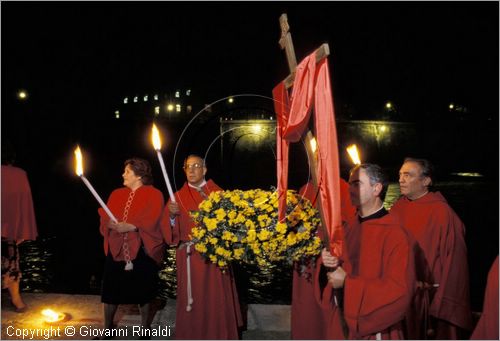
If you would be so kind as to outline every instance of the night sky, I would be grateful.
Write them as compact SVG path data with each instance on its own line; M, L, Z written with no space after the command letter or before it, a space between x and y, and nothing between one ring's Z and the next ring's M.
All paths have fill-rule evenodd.
M464 106L478 118L497 118L498 108L498 2L335 3L331 2L231 3L174 3L160 2L140 3L58 3L22 3L2 2L2 116L13 114L17 105L11 102L18 88L27 88L36 107L36 115L51 120L70 115L87 117L112 114L113 107L127 95L157 90L172 91L175 87L192 86L207 102L233 94L254 93L270 96L271 90L288 72L284 51L279 50L278 41L280 33L278 19L281 13L287 12L297 56L299 61L322 43L328 42L331 49L330 63L337 112L348 106L367 118L381 108L387 100L393 101L404 118L416 118L444 110L452 102Z

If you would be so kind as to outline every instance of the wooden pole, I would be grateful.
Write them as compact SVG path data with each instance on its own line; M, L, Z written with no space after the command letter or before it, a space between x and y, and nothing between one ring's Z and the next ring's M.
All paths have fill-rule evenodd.
M290 31L290 28L286 14L282 14L280 17L281 36L279 42L281 49L285 49L286 56L288 63L290 74L284 79L285 86L287 90L293 87L293 83L295 78L295 73L297 65L297 61L294 49L293 42ZM313 152L311 148L311 141L314 137L311 131L307 131L305 135L306 145L306 150L308 157L314 186L317 191L318 187L317 170L318 169L317 162L317 152ZM325 244L329 246L329 236L325 221L321 200L316 200L316 206L320 212L321 222L321 227L323 230L324 240ZM323 59L327 57L330 53L329 45L324 42L316 51L316 63L319 63Z

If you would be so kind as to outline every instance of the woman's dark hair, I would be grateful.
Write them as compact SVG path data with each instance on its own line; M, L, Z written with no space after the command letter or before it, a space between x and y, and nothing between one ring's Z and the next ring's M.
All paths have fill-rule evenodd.
M153 184L153 180L151 168L149 162L143 159L137 158L132 158L125 161L124 164L125 168L128 165L134 171L135 175L141 177L141 180L144 185L149 185Z

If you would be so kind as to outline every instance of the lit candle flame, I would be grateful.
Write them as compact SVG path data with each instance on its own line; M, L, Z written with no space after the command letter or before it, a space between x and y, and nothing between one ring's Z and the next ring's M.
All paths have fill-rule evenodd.
M75 156L75 172L77 176L79 176L84 183L107 214L115 223L117 220L106 205L102 200L89 181L83 174L83 159L81 151L78 145L74 152Z
M42 311L42 315L45 317L45 321L49 322L53 322L58 321L61 317L62 314L60 314L56 312L51 309L45 309Z
M315 153L317 149L317 142L315 138L316 137L312 137L310 141L310 144L312 152Z
M355 144L353 144L347 147L347 151L352 161L355 165L357 165L361 164L361 163L357 147Z
M75 165L75 169L76 175L81 176L83 175L83 165L82 154L79 146L78 145L74 152L75 156L75 161L76 161Z
M153 124L152 129L152 142L155 150L159 151L161 148L161 140L160 136L159 131L155 124Z
M175 197L167 174L162 155L160 150L161 148L161 140L159 132L155 124L153 124L152 129L152 140L154 148L157 152L157 154L160 164L164 178L166 183L170 198L174 203L175 201Z

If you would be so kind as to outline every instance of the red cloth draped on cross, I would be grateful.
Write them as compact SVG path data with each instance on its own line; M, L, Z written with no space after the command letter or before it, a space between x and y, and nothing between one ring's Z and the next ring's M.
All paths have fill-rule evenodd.
M289 143L299 141L308 124L313 107L314 109L315 127L318 150L317 173L319 197L322 206L324 222L329 239L331 253L336 256L341 256L343 247L343 234L341 218L340 197L340 177L337 136L331 87L330 82L328 63L326 57L316 64L316 53L314 52L300 63L297 68L291 97L289 97L283 81L273 89L278 126L277 133L277 187L279 198L279 214L280 220L284 219L286 212L286 196L288 177L288 165Z

